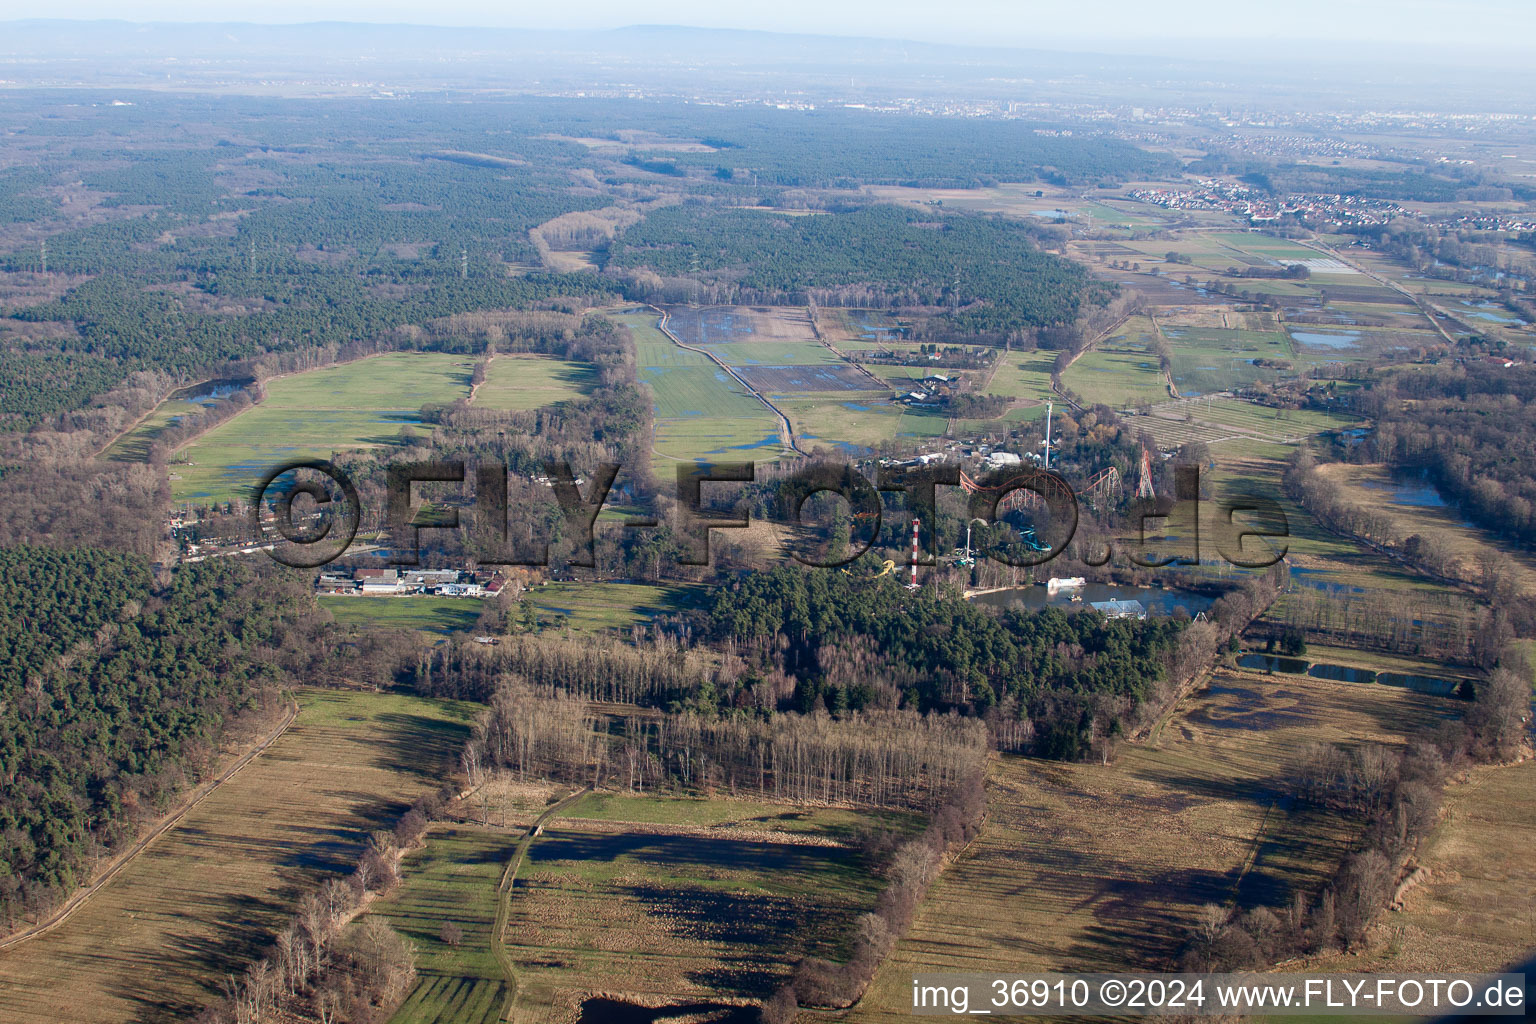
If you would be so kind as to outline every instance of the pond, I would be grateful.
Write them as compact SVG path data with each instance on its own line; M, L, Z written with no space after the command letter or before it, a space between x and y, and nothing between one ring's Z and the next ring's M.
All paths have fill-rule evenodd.
M1422 693L1447 697L1455 696L1462 682L1456 680L1412 674L1381 672L1376 681L1384 685L1404 687Z
M1240 656L1238 666L1263 671L1275 671L1293 674L1305 674L1309 663L1301 659L1258 653L1249 653Z
M1377 681L1377 674L1371 670L1339 665L1319 663L1311 666L1308 674L1316 678L1355 683L1373 683Z

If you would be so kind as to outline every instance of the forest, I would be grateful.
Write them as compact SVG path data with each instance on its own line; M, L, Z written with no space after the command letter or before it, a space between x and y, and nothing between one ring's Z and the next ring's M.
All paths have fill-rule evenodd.
M279 708L280 670L263 651L280 640L309 597L301 589L259 582L250 568L226 561L183 566L162 586L153 586L147 564L135 557L84 548L64 553L34 547L0 551L7 581L0 674L0 899L0 910L12 925L23 912L36 913L83 880L93 860L132 839L138 825L162 813L183 787L216 764L223 740Z
M736 208L683 205L657 210L609 245L607 268L650 272L663 278L690 276L717 287L711 302L750 303L804 302L809 297L821 305L948 307L947 320L953 329L967 335L1005 335L1029 329L1074 321L1084 300L1107 298L1106 286L1092 284L1081 266L1039 250L1032 227L1016 220L970 215L952 215L881 205L840 212L798 217Z

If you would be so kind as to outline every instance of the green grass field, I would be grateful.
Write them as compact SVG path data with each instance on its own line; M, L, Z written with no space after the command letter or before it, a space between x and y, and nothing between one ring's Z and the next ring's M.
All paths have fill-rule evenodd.
M268 381L266 400L206 433L180 451L185 463L170 466L173 500L183 502L244 499L265 472L289 459L327 458L335 451L391 445L398 441L402 429L417 424L419 407L432 402L450 402L467 396L472 365L470 357L435 353L392 353Z
M597 368L591 363L562 360L550 357L517 354L496 356L488 366L485 382L476 390L473 402L474 406L500 410L530 410L591 393L597 383Z
M675 463L712 459L774 461L782 454L777 421L773 413L704 355L680 348L656 327L656 315L648 311L612 314L612 319L628 327L634 340L640 381L649 386L654 396L655 429L653 469L665 479L670 478Z
M600 632L615 628L623 629L661 614L673 614L695 606L707 598L707 589L701 585L681 583L665 585L611 582L554 582L535 587L524 596L533 603L541 620L546 623L560 623L571 629L584 632Z
M158 433L179 417L200 411L204 406L198 402L179 400L167 400L154 409L132 430L109 446L103 454L112 461L141 462L148 460L150 445Z
M1055 353L1047 350L1005 353L1000 356L1001 362L985 392L1012 398L1034 400L1042 404L1053 397L1051 390L1051 374Z
M1113 408L1146 405L1167 400L1169 395L1156 359L1143 350L1136 350L1102 345L1085 353L1063 373L1063 384L1090 403L1103 403Z
M471 629L483 610L483 600L478 598L461 598L426 595L382 596L343 595L318 595L319 606L332 613L338 623L346 625L417 629L424 632L444 634Z
M488 1024L498 1019L506 993L505 981L491 947L497 885L518 842L517 834L453 826L437 826L429 833L425 847L404 857L401 867L405 883L371 907L370 913L382 916L415 947L418 981L392 1020L392 1024ZM456 947L441 940L442 925L450 920L462 930L462 939Z

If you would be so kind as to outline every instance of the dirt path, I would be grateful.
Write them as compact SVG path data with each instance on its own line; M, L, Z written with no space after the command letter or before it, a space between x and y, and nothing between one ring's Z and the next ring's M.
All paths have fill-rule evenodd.
M8 949L44 934L63 924L94 895L105 887L128 865L222 785L231 779L282 736L295 720L300 708L295 700L290 706L282 722L253 748L240 757L216 778L203 783L190 794L179 808L163 819L145 836L111 861L109 866L89 884L72 895L66 903L47 920L0 941L0 950Z
M793 427L787 415L760 392L755 389L731 367L712 353L705 349L684 343L666 325L671 316L665 311L653 305L649 307L660 314L658 329L681 348L704 356L713 362L774 413L780 422L780 443L802 457L810 455L800 448L794 436Z
M499 1019L505 1022L511 1022L518 995L517 979L503 940L510 915L512 890L517 874L534 839L541 834L546 821L593 791L596 786L589 785L567 796L545 810L528 829L509 862L497 889L497 911L491 934L491 949L506 980L507 992Z

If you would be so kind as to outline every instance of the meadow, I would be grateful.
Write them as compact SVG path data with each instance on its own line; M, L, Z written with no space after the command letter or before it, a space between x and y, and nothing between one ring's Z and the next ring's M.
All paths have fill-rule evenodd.
M597 369L592 363L563 360L547 356L511 354L494 356L487 367L486 380L474 390L473 405L498 410L524 411L553 405L572 398L590 394L597 384Z
M1450 556L1449 574L1474 585L1484 580L1483 566L1498 566L1512 578L1526 594L1536 594L1536 560L1526 553L1509 551L1506 546L1467 520L1453 507L1421 498L1416 491L1411 493L1412 502L1401 500L1398 493L1404 485L1393 479L1388 467L1371 464L1355 465L1338 463L1322 467L1320 471L1341 497L1357 505L1370 508L1387 521L1387 534L1377 540L1396 543L1414 534L1419 535Z
M518 834L458 826L436 826L429 832L425 846L408 854L400 865L406 882L371 906L370 913L382 916L415 947L418 980L406 1000L391 1019L392 1024L485 1024L498 1020L508 991L504 976L492 947L498 883L519 841ZM442 939L443 923L452 921L463 934L457 946Z
M1117 409L1146 405L1167 400L1169 393L1156 359L1148 353L1144 344L1139 346L1123 338L1104 341L1082 355L1062 374L1062 384L1091 403L1102 403Z
M206 407L205 403L191 398L166 400L149 413L131 430L115 441L103 452L103 456L113 461L134 462L148 461L150 453L150 447L155 438L162 430L178 421L181 417L198 412Z
M1406 892L1403 909L1371 934L1362 953L1311 958L1296 968L1311 971L1355 971L1390 974L1503 971L1519 952L1536 948L1536 909L1529 896L1536 888L1536 860L1528 856L1536 837L1536 760L1512 765L1478 767L1447 788L1441 818L1414 859L1427 872L1422 883Z
M541 621L547 624L580 632L604 632L611 629L626 630L634 624L648 621L658 615L675 614L696 606L707 599L707 588L700 584L678 583L660 585L626 582L548 582L532 589L523 596L534 606Z
M440 785L466 736L474 705L389 694L309 690L299 695L301 710L295 723L266 751L197 806L55 930L0 953L0 1018L11 1024L169 1024L190 1020L200 1006L218 996L224 975L241 971L286 920L299 896L333 873L350 871L371 829L389 827L416 796Z
M317 600L320 607L331 613L337 622L344 625L415 629L426 633L445 634L472 629L483 609L483 600L476 598L439 597L430 595L383 596L343 595L318 595Z
M530 845L513 893L505 943L519 985L513 1020L532 1022L574 1018L583 998L594 993L616 994L649 1004L727 1002L764 998L801 955L846 956L852 920L872 905L879 886L855 852L841 844L850 825L848 811L801 810L718 799L673 801L672 797L624 798L590 809L588 797L572 813L634 815L642 820L560 818ZM795 816L791 830L776 827L784 814Z
M763 997L802 954L845 955L852 916L871 906L878 885L848 843L872 823L909 835L921 825L917 816L894 812L877 814L701 796L647 795L606 791L578 797L547 822L539 837L523 838L533 805L508 829L461 823L433 827L425 847L406 857L402 886L372 906L416 945L419 980L391 1024L487 1024L498 1019L510 993L512 1021L576 1020L593 994L656 1005L679 1002L716 1007ZM504 932L497 938L498 887L512 864L516 864ZM454 922L463 934L457 947L442 941L443 922ZM536 785L520 795L524 802L543 793ZM499 961L503 955L511 969L511 990Z
M910 936L899 944L848 1021L889 1022L909 1019L910 975L916 971L1118 970L1154 966L1174 951L1204 903L1280 906L1292 891L1314 888L1324 880L1347 849L1358 826L1339 817L1293 806L1281 797L1299 749L1308 741L1401 743L1455 713L1455 703L1389 687L1220 671L1209 687L1185 699L1154 742L1126 746L1113 764L1059 764L1006 756L994 762L988 818L981 834L945 872L923 904Z
M267 397L258 405L212 429L181 449L178 461L169 467L173 501L184 502L243 500L265 472L284 461L302 458L328 458L337 450L379 447L398 443L401 433L420 423L419 410L425 403L447 403L468 396L472 366L471 357L436 353L391 353L267 381Z

